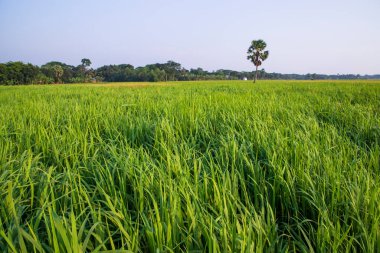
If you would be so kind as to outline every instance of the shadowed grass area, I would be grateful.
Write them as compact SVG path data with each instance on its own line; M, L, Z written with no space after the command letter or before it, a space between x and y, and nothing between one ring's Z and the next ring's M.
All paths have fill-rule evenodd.
M189 82L77 85L0 87L0 251L7 252L288 252L380 252L380 81L261 81L257 83L238 81L210 81L206 82Z

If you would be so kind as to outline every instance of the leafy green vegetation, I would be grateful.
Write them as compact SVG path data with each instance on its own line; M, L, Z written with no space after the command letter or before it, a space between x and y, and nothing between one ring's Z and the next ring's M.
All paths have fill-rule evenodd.
M81 64L77 66L68 65L64 63L55 61L45 64L40 67L20 62L16 62L0 63L0 85L44 84L61 83L83 83L116 82L154 82L210 80L243 80L247 79L252 80L255 78L270 80L317 80L332 79L336 80L359 79L369 80L370 79L380 79L380 75L364 75L346 74L342 75L308 74L304 75L300 74L292 74L268 73L263 69L256 71L238 71L223 69L211 72L200 68L187 70L181 64L171 61L164 63L149 64L143 67L135 67L129 64L109 65L103 66L96 69L90 68L91 61L85 58L81 60ZM259 55L260 59L252 58L254 64L261 64L262 60L269 56L265 51Z
M25 86L0 87L0 252L287 252L380 252L380 81L311 82L279 81L262 81L255 86L251 82L231 81L145 84L89 85Z

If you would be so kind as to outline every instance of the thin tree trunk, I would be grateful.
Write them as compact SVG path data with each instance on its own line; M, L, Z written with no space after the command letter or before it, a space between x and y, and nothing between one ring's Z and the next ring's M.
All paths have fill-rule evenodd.
M258 71L258 66L256 66L256 70L254 79L254 83L256 83Z

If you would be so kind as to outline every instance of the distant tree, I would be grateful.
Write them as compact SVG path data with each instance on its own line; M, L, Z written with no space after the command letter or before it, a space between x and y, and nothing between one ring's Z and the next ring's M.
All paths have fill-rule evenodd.
M37 81L37 76L42 73L40 73L40 70L38 66L35 66L29 63L27 64L20 62L9 62L4 64L0 64L0 84L10 85L29 84L36 83Z
M55 80L54 67L54 66L58 65L59 66L63 69L63 73L61 78L61 82L66 83L70 83L74 77L76 73L75 72L75 67L71 65L68 65L64 63L56 61L51 61L53 62L49 62L41 66L41 71L48 77Z
M180 75L181 68L181 64L173 61L168 61L167 63L163 64L162 63L160 68L162 68L165 72L166 74L165 81L177 81L178 79L178 75Z
M90 60L91 59L83 58L81 61L81 62L84 67L88 67L92 64Z
M267 76L265 69L264 68L258 71L258 78L265 79Z
M23 64L22 72L23 78L22 83L25 84L31 84L37 82L36 78L40 72L39 68L38 67L33 65L29 63L27 64Z
M56 83L60 83L64 72L63 68L59 65L54 65L53 68L54 74L54 78Z
M0 85L42 84L61 83L76 83L105 81L106 82L125 82L148 81L153 82L166 81L205 80L234 80L247 78L257 80L257 78L291 80L302 80L345 79L380 79L380 75L367 75L363 76L351 74L342 75L309 74L304 75L296 74L266 73L263 68L257 69L268 56L268 51L264 51L265 44L253 41L248 57L256 66L256 71L243 72L226 69L220 69L212 72L199 68L187 70L178 63L171 61L164 63L149 64L143 67L135 67L129 64L112 65L104 66L95 69L89 68L92 62L88 59L82 59L80 64L77 67L57 61L48 62L40 67L28 63L16 62L0 63Z
M0 85L3 84L7 84L8 79L7 76L8 72L7 65L5 64L1 64L0 62Z
M256 70L254 78L254 83L255 83L257 78L258 72L258 67L262 65L262 62L266 60L267 59L269 55L269 51L264 51L267 45L266 44L263 40L253 40L251 43L251 45L248 49L247 54L248 54L247 59L251 61L256 67Z
M90 60L86 58L83 58L81 61L81 66L80 64L77 68L79 71L79 80L81 79L82 82L89 82L92 78L94 75L93 70L89 68L91 64L92 64Z

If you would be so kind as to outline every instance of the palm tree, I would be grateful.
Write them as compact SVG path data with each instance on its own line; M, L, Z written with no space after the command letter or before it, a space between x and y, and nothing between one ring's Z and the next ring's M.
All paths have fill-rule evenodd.
M256 81L258 72L258 68L262 63L264 61L268 58L269 54L269 51L264 51L265 47L266 49L266 44L263 40L259 39L261 40L253 40L251 43L251 45L248 50L247 53L248 54L247 59L251 61L256 67L256 70L254 80L254 84Z
M58 65L54 65L53 68L54 74L54 78L56 83L60 83L61 81L61 77L63 76L64 72L63 68L61 67L63 66Z

